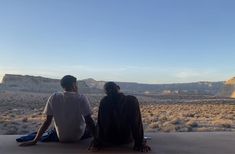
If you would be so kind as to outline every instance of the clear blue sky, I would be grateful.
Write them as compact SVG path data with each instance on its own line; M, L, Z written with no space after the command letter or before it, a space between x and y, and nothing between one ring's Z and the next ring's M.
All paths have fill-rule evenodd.
M216 81L225 80L235 75L235 0L0 0L0 76L6 73L37 75L56 78L60 78L65 74L71 74L76 76L81 79L86 78L93 78L99 80L132 81L134 82L155 83L189 82L200 81Z

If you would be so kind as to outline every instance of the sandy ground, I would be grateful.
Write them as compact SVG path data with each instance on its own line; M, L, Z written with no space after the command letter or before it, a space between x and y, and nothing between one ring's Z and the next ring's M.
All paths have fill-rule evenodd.
M200 132L192 132L190 133L148 133L144 135L148 136L152 136L152 140L148 142L152 149L150 153L159 154L235 154L235 149L234 145L235 141L235 133L229 132L206 132L208 133ZM3 154L33 154L31 153L37 154L41 153L48 154L62 154L93 153L86 150L91 140L86 140L76 143L69 144L53 143L39 143L35 146L29 147L19 147L15 140L17 136L13 135L0 135L0 153ZM113 147L105 149L96 153L96 154L103 153L139 153L132 151L132 145L127 145L120 147Z
M145 97L139 97L144 127L146 132L199 132L222 131L235 131L235 100L207 99L204 98L200 99L196 98L190 99L190 98L178 100L173 97L158 98L143 96ZM50 94L44 94L17 92L0 92L0 134L25 134L31 132L36 131L40 125L43 119L42 112L49 95ZM93 118L97 120L98 103L101 97L102 96L88 95L94 112Z

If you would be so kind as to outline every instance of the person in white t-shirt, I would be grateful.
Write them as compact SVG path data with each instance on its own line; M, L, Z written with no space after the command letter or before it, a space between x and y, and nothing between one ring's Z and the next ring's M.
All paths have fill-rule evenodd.
M89 102L86 96L78 93L77 80L76 78L70 75L65 75L61 80L61 85L65 92L58 92L51 95L48 100L46 104L45 108L43 112L46 116L45 120L39 129L36 136L33 141L25 142L19 145L22 146L26 146L35 145L40 139L43 134L49 127L54 118L54 125L58 138L60 142L72 142L80 140L84 134L86 127L89 129L94 139L96 135L96 129L95 124L91 116L92 113Z

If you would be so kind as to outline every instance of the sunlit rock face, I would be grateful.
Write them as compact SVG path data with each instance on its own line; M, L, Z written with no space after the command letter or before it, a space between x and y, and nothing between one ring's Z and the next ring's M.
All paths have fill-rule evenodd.
M5 90L16 91L36 92L45 93L52 93L54 92L63 90L60 85L60 80L58 79L53 79L37 76L22 75L18 75L6 74L3 78L2 80L1 89ZM86 81L80 80L78 82L79 91L84 92L88 92L92 91L85 82Z
M132 94L159 95L209 95L214 96L218 94L222 94L224 87L224 83L226 83L222 81L218 82L209 82L204 81L204 82L183 83L167 84L146 84L131 82L115 82L121 87L121 91L125 93ZM57 91L61 91L60 80L58 79L53 79L37 76L22 75L18 75L6 74L3 78L2 83L0 86L0 90L22 91L37 92L49 93ZM79 91L83 93L104 94L103 87L106 81L97 81L91 78L88 79L80 80L78 82Z
M225 82L224 86L220 94L220 96L228 97L233 98L235 98L235 77L232 78L226 81Z

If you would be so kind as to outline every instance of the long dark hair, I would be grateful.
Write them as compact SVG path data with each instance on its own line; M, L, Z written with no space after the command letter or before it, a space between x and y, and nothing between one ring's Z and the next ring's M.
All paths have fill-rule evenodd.
M116 83L112 82L108 82L106 83L105 83L104 87L105 93L109 96L114 96L118 94L120 89L120 88Z

